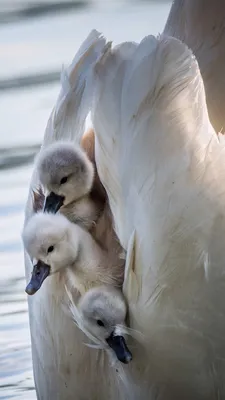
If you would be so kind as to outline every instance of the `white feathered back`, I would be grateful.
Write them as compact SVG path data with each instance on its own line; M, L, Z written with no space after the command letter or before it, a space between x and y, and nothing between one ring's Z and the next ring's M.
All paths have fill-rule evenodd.
M96 88L92 114L94 128L97 136L96 147L96 160L100 178L106 188L114 218L117 234L123 246L128 250L124 290L129 303L131 327L140 330L148 340L134 354L134 375L143 389L143 393L152 394L152 398L169 399L179 398L216 399L219 392L222 398L225 394L222 376L225 372L224 363L214 364L217 357L225 358L225 346L223 336L225 309L225 282L223 278L225 261L224 241L225 225L224 205L225 197L223 186L225 175L225 162L224 145L220 143L209 121L203 84L197 63L191 51L177 39L163 36L157 39L149 35L137 46L131 45L132 50L129 54L123 53L122 48L108 49L96 67Z

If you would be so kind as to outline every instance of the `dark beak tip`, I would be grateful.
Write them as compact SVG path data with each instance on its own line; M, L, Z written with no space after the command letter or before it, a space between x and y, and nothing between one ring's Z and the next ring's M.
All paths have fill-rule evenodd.
M125 364L128 364L131 360L132 362L132 355L127 346L125 340L123 336L114 336L112 333L109 338L107 340L108 345L110 346L115 353L119 361Z
M129 364L132 360L132 354L128 351L120 357L118 357L118 360L123 363L125 364Z
M30 283L29 283L25 289L25 291L28 295L32 295L36 293L36 291Z
M57 213L59 209L63 206L64 202L64 196L62 196L58 195L53 192L52 192L46 197L44 207L44 212Z
M33 268L32 276L30 281L27 285L25 289L25 292L29 295L34 295L41 287L44 281L48 276L50 272L50 266L40 261L38 261L38 262Z
M124 363L127 364L129 364L132 360L132 354L130 353L126 355Z

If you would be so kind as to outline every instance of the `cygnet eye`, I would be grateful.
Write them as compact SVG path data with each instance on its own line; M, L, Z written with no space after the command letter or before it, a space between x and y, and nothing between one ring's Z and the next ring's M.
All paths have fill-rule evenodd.
M68 178L69 177L63 177L60 182L60 184L65 184L67 182Z
M47 251L49 253L53 251L54 250L54 246L50 246Z
M104 323L99 319L98 318L97 323L98 325L102 327L104 327Z

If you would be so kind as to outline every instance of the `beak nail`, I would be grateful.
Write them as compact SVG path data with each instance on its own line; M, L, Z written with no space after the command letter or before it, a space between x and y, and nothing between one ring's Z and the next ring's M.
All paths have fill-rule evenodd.
M123 363L128 364L132 359L132 355L127 346L125 340L123 336L116 336L112 333L108 339L106 339L106 340L108 344L112 349L115 353L119 361Z
M55 214L63 205L65 197L58 195L53 192L52 192L45 198L44 212L50 212Z
M50 266L46 264L41 261L38 261L36 265L33 268L31 279L27 286L25 290L28 295L32 295L36 293L40 288L42 285L42 284L49 274L50 272Z

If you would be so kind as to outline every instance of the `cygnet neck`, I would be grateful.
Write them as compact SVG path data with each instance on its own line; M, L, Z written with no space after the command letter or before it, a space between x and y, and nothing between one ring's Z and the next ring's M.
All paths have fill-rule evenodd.
M107 272L108 271L107 256L106 252L98 245L89 233L80 227L79 228L79 248L77 257L76 261L68 270L68 276L71 283L74 286L79 290L81 294L85 293L88 289L94 286L99 284L104 278L104 274L108 275ZM75 228L73 234L74 236L74 241L77 241L78 226L76 226L76 231Z
M92 199L91 199L89 194L85 195L62 207L60 211L61 212L71 221L84 227L88 230L92 228L94 224L95 224L100 212L98 204L96 205Z

